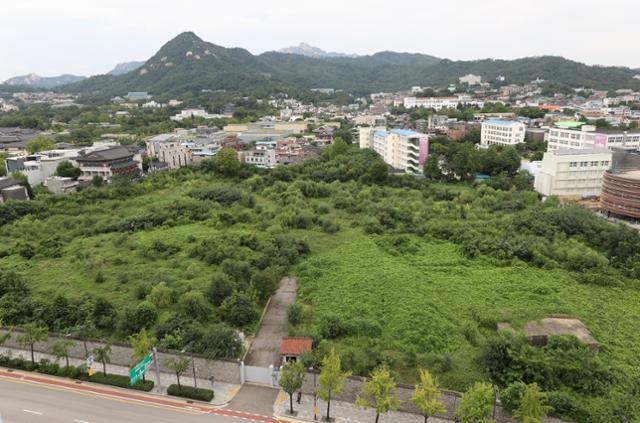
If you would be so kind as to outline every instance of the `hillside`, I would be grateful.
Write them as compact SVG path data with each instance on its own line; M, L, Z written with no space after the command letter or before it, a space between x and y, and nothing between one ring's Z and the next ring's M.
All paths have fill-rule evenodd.
M227 48L203 41L192 32L185 32L172 39L140 68L123 75L96 76L64 88L74 92L113 95L133 90L148 91L155 95L164 94L179 95L204 89L238 91L249 91L257 89L269 92L290 88L336 88L359 94L381 91L401 90L416 85L429 85L440 86L458 82L458 78L469 73L481 75L485 81L492 81L499 75L505 76L507 83L525 84L538 78L568 86L604 89L629 88L640 88L640 80L632 78L638 73L628 68L591 66L558 57L546 56L507 60L450 61L422 54L383 52L368 56L350 57L310 57L299 54L269 52L256 56L241 48Z
M312 335L318 357L333 347L341 354L343 366L362 376L384 363L391 367L402 382L415 383L418 367L432 371L446 388L465 389L475 381L490 379L486 370L503 372L500 389L517 379L538 383L549 395L557 411L579 421L606 422L615 413L623 413L633 422L639 417L635 372L640 352L639 234L624 225L616 226L578 207L561 207L554 198L542 202L534 191L499 191L485 185L439 184L408 176L388 178L379 174L380 159L370 150L351 150L334 158L262 171L247 167L224 177L210 165L152 174L138 182L124 182L63 196L40 193L35 201L0 204L0 318L7 326L36 321L62 334L91 323L97 327L91 336L118 341L144 328L151 330L163 348L182 350L187 339L196 341L197 351L207 352L211 342L234 327L251 335L265 302L283 275L298 276L300 318L291 328L292 335ZM533 348L513 338L501 354L493 348L507 341L495 335L497 322L508 322L518 331L525 322L552 314L568 314L581 318L601 345L599 354L592 354L586 346L565 339L546 348ZM239 351L226 346L221 356L237 357Z
M280 49L278 52L288 54L296 54L305 56L310 57L320 58L337 57L356 57L359 55L334 52L328 52L316 47L303 42L298 45Z
M106 75L121 75L132 71L137 69L146 63L143 61L131 61L127 62L119 63L112 69Z

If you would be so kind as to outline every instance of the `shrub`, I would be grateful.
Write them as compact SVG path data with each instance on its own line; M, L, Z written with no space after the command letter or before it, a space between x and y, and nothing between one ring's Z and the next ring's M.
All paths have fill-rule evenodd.
M288 321L290 325L294 326L298 325L301 321L302 317L302 309L301 305L297 303L292 303L294 304L289 305L287 312Z
M526 384L520 381L517 381L510 384L504 389L500 391L500 398L501 402L508 411L512 412L516 410L519 406L521 397L523 392L526 387Z
M103 283L105 282L105 278L102 272L99 271L96 275L95 278L95 282L98 283Z
M90 382L97 383L142 391L148 392L152 390L154 386L154 382L150 380L144 381L140 380L133 385L130 384L129 376L127 376L108 374L105 376L102 372L98 372L90 376L84 373L79 376L78 379Z
M180 386L179 388L177 384L173 384L168 387L167 392L169 395L193 399L206 402L210 402L214 397L214 393L212 390L200 388L196 388L188 386Z

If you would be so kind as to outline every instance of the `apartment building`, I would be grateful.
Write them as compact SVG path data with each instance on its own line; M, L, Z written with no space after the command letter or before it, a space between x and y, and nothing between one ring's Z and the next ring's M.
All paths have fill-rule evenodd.
M616 147L633 148L640 149L640 130L630 130L626 131L615 129L598 129L592 125L587 125L580 122L559 122L549 130L547 151L563 149L613 148Z
M518 121L506 120L489 120L482 123L481 130L481 147L487 147L491 145L508 145L513 146L524 142L526 131L526 125Z
M560 196L583 197L596 196L600 195L603 174L610 168L613 152L605 148L595 148L593 149L555 150L545 153L535 177L534 186L536 191L545 196L556 195Z
M424 164L427 158L429 144L428 139L428 135L409 130L399 129L393 129L388 131L383 128L378 128L362 127L360 131L359 144L360 148L370 148L377 152L383 159L386 163L395 169L415 174L422 173Z
M484 103L485 102L473 99L470 95L458 95L460 96L444 97L405 97L403 101L404 108L417 108L415 107L433 109L437 111L444 109L453 109L457 108L459 104L474 105L480 107L484 107Z
M145 141L147 153L149 157L155 158L162 162L167 163L170 169L174 169L193 164L192 151L193 143L186 142L182 141L177 137L172 134L160 134Z

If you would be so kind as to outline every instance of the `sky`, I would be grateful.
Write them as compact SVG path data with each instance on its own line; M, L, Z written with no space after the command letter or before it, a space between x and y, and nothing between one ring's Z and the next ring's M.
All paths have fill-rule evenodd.
M230 1L208 0L19 0L2 0L0 7L3 18L0 27L0 82L13 76L31 73L47 76L65 73L84 75L107 73L116 63L149 58L165 43L182 31L193 31L204 40L227 47L242 47L256 54L305 42L328 51L363 54L386 50L423 53L454 60L490 58L510 59L529 56L558 55L589 64L618 65L640 68L640 27L637 23L640 7L639 0L349 0L238 0Z

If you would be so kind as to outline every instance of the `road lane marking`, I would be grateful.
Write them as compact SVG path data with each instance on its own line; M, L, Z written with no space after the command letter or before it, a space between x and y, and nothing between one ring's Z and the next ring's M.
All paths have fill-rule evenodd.
M38 411L29 410L25 409L23 409L24 412L37 415L43 415L43 413Z
M82 420L74 419L74 422L77 423L89 423L89 422Z

